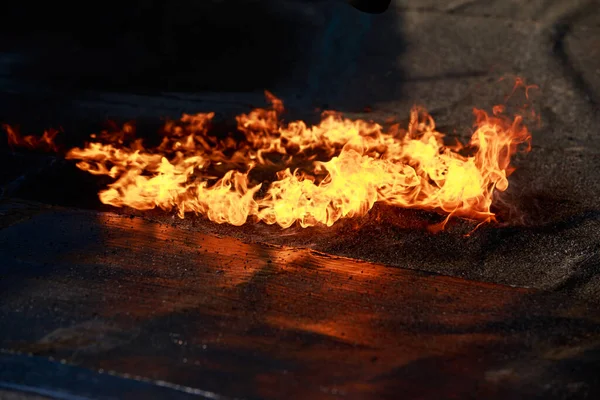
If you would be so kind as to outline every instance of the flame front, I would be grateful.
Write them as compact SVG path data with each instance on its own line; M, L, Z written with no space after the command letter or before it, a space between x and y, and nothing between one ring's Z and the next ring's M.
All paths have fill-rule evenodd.
M67 158L77 160L78 168L96 175L107 175L115 180L98 195L103 203L118 207L126 206L141 210L153 209L176 210L181 219L188 212L206 215L210 220L240 226L250 218L286 228L296 223L303 227L318 225L330 226L340 219L364 215L378 202L394 206L437 211L449 216L456 216L483 221L495 220L491 207L495 190L504 191L508 186L508 177L513 170L510 164L511 158L524 143L529 149L530 135L520 116L508 118L501 107L495 107L493 116L475 108L474 132L468 145L444 146L443 135L437 131L432 117L422 108L413 108L407 129L395 125L386 130L379 124L362 120L349 120L334 112L325 112L319 125L309 126L300 121L282 124L283 102L267 92L272 108L255 110L237 117L238 131L244 135L244 140L220 139L210 135L211 113L184 116L178 121L167 121L161 145L148 147L134 137L133 127L127 124L122 131L95 136L84 148L74 148L67 153ZM259 183L250 174L261 169L280 168L269 184Z

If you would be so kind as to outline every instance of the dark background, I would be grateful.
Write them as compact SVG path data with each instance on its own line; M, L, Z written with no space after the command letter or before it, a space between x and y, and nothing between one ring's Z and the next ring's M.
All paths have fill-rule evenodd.
M342 103L350 88L362 86L361 77L383 74L384 61L373 62L373 56L384 43L394 40L399 54L403 43L389 20L393 14L372 15L360 12L343 1L310 0L187 0L155 1L55 2L41 3L26 1L4 5L1 50L6 54L19 54L19 61L10 63L11 77L68 90L94 90L148 93L167 91L187 92L210 91L250 91L288 87L298 96ZM400 82L388 74L385 87ZM379 91L378 101L394 94Z

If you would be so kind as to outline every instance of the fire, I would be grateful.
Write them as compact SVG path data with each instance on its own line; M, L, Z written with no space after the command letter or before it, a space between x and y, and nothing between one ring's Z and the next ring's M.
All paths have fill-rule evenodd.
M287 228L297 223L303 227L322 225L330 226L341 219L365 215L378 202L394 206L435 211L448 215L440 228L453 216L486 222L495 220L491 207L495 191L505 191L508 186L508 176L515 170L510 164L512 156L523 147L528 151L531 138L522 116L508 117L503 107L496 106L491 115L476 108L474 130L469 144L444 145L444 135L436 130L435 122L425 109L416 107L410 112L410 122L405 130L395 124L387 129L374 122L348 119L336 112L324 112L320 124L311 127L301 121L282 123L283 102L270 93L265 92L271 108L254 110L236 117L238 131L244 135L244 140L211 136L210 126L215 113L184 114L180 120L167 122L164 127L162 143L151 148L135 137L133 126L127 124L122 131L91 136L93 140L83 148L72 148L65 157L77 161L77 167L94 175L105 175L115 180L98 194L102 202L117 207L125 206L140 210L154 209L175 210L182 219L189 212L207 216L211 221L239 226L251 219ZM270 168L279 170L268 185L252 176Z
M45 131L41 137L37 137L32 135L23 136L19 134L17 130L9 125L3 124L2 126L7 134L9 147L25 147L31 149L39 149L47 151L58 151L58 148L55 143L55 137L58 135L59 131L53 129Z

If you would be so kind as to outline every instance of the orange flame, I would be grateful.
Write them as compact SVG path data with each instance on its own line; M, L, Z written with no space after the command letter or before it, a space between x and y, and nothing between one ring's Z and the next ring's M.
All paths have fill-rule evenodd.
M126 206L141 210L153 209L176 210L181 218L188 212L206 215L210 220L240 226L250 218L286 228L298 222L303 228L320 224L330 226L340 219L364 215L378 202L395 206L444 212L448 216L441 226L453 215L485 222L495 220L490 208L495 190L504 191L508 186L508 177L514 169L509 162L522 143L529 147L531 136L521 117L508 118L503 107L495 106L493 116L475 108L475 130L468 145L444 146L443 134L436 130L433 118L422 108L413 108L407 129L400 129L396 124L386 131L378 124L361 120L349 120L334 112L325 112L319 125L307 126L302 120L284 124L280 120L284 104L270 93L265 93L272 105L271 109L257 109L237 117L238 130L246 136L243 142L209 136L209 127L214 113L185 115L178 121L166 122L162 144L148 149L139 139L128 144L110 135L67 152L67 159L79 160L78 168L97 175L107 175L116 180L99 194L101 202L118 207ZM257 169L282 166L269 186L265 187L250 176ZM293 168L299 161L304 162L305 168Z
M32 135L22 136L15 128L5 124L1 125L7 134L9 147L24 147L35 150L53 151L57 153L58 148L55 142L55 137L58 135L59 131L51 129L44 132L40 138Z

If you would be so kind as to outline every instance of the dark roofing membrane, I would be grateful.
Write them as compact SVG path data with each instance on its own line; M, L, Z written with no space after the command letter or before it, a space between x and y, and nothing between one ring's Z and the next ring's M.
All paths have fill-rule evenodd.
M33 30L16 45L17 29L3 39L1 121L19 124L29 133L51 126L64 128L65 142L78 143L108 118L123 121L134 118L149 131L157 127L162 116L176 117L183 112L216 111L222 120L263 103L261 90L267 87L285 100L291 115L312 115L315 107L335 108L361 118L405 118L414 102L428 107L443 131L468 138L473 107L489 108L503 98L499 77L519 75L540 86L536 101L543 125L534 131L532 153L519 157L503 200L519 212L508 214L500 208L502 224L485 225L467 237L474 224L455 219L444 233L430 234L425 226L442 218L434 213L377 206L365 217L343 221L330 228L280 228L252 223L239 227L214 224L199 216L180 219L162 211L142 212L100 206L95 194L102 183L56 156L2 148L0 222L0 349L0 387L51 396L120 397L127 393L152 393L152 397L212 394L241 398L319 397L411 397L558 398L597 396L600 215L600 145L598 133L598 9L586 3L504 1L447 3L398 0L382 15L365 15L332 3L265 2L246 28L227 12L226 2L179 2L160 16L145 8L125 26L130 38L108 46L94 29L103 24L100 16L77 28L83 33L68 47L59 28L69 32L68 20L42 32L44 46ZM137 34L157 26L156 18L164 24L157 35L177 43L158 46L152 37ZM211 24L194 24L192 7L199 7ZM223 34L234 27L242 33L231 40ZM235 49L244 34L244 57ZM263 26L270 26L278 33L269 37Z

